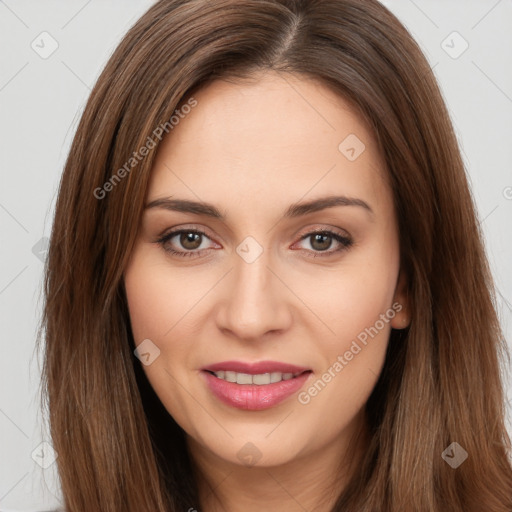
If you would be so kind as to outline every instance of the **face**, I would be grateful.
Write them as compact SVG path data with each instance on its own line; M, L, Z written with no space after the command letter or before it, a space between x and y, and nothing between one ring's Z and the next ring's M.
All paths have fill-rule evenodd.
M319 83L298 76L267 73L251 84L217 81L194 95L197 105L184 115L160 145L147 193L146 209L124 278L134 339L145 356L143 369L162 403L198 449L232 464L278 465L315 454L361 426L361 413L382 369L391 328L404 328L407 322L400 268L397 222L383 162L370 132L348 103Z

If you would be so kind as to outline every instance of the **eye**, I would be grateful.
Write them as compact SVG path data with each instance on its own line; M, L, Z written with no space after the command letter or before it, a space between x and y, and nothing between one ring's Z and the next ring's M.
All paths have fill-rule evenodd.
M203 247L205 239L211 240L204 231L197 229L185 229L181 229L172 231L159 238L156 242L163 247L166 252L179 257L197 257L212 247ZM319 229L308 233L301 237L300 242L306 240L310 240L311 249L303 249L313 257L323 257L338 253L349 248L354 243L351 238L329 230ZM329 250L334 242L339 246L333 250ZM172 247L178 245L178 249ZM182 250L179 249L180 245Z
M164 249L167 252L180 257L185 257L196 256L209 248L205 247L201 247L205 238L210 239L203 231L196 229L179 229L166 234L156 241L156 243L160 244ZM178 243L185 250L177 250L172 248L171 242L174 237L178 240L173 243Z
M323 229L319 229L308 233L302 237L300 241L308 240L312 249L304 249L311 253L312 251L311 257L319 257L329 256L335 253L338 253L347 249L353 244L353 240L350 237L342 235L333 231ZM335 250L329 250L333 244L333 240L339 245Z

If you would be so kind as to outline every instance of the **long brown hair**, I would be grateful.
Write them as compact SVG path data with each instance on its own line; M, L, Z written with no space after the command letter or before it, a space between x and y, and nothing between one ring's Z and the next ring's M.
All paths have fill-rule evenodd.
M371 438L363 459L332 511L512 511L511 442L505 426L505 401L499 360L508 354L497 317L495 295L465 170L451 122L434 76L420 48L400 22L376 0L162 0L155 3L129 31L108 62L90 96L73 141L60 185L45 275L45 306L39 337L45 331L43 390L66 508L70 512L107 512L200 510L194 467L185 445L184 432L167 413L150 386L135 356L122 275L135 241L156 148L127 167L135 152L151 140L158 146L155 128L164 125L169 131L169 119L191 94L218 78L234 80L248 79L260 70L273 70L319 80L353 105L372 129L385 161L399 221L401 264L407 275L412 318L409 329L391 332L385 366L367 405ZM441 455L455 441L469 454L466 460L454 470Z

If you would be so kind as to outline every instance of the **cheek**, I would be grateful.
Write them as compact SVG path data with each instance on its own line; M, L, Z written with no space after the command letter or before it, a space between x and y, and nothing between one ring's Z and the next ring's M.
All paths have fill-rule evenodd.
M299 279L295 279L297 293L318 317L326 334L318 339L317 343L332 358L332 354L347 351L352 340L376 324L379 329L384 331L383 336L389 335L389 317L384 327L379 320L392 306L399 269L399 253L397 245L387 243L385 237L347 256L338 267L326 270L322 272L302 273Z
M136 347L144 340L149 339L160 349L159 355L149 364L141 366L153 389L169 412L179 424L183 424L189 404L180 391L180 386L176 383L184 381L183 375L189 370L188 360L190 345L186 336L180 336L187 323L186 315L191 303L198 300L185 282L181 283L179 274L169 272L168 266L155 260L152 254L143 247L135 249L129 264L123 274L131 326ZM172 345L165 341L172 338ZM179 287L184 286L183 290Z
M334 272L329 272L323 280L316 280L316 287L311 286L313 281L309 282L309 290L308 303L313 311L318 311L323 324L329 328L330 333L316 338L316 350L322 354L323 366L313 382L299 398L300 404L308 404L320 414L322 410L331 409L341 422L352 416L364 405L372 391L381 371L387 349L392 319L395 315L393 300L399 269L399 256L398 245L388 244L383 236L381 241L360 251L352 258L347 258L342 266ZM343 404L343 407L333 407L334 404ZM301 293L306 293L305 287Z
M336 296L331 297L328 310L324 310L326 320L337 334L317 338L316 350L322 354L323 367L319 369L309 384L297 397L305 414L314 422L314 418L329 418L322 422L323 433L325 437L334 439L338 435L340 428L345 428L365 405L375 386L384 364L391 328L390 322L395 313L390 302L392 298L384 284L378 289L374 286L367 286L366 291L359 286L345 281L346 288Z
M143 369L157 395L161 397L167 388L172 387L173 381L171 377L175 372L169 363L169 347L163 340L171 336L173 340L172 351L172 360L185 370L186 364L186 342L180 343L180 337L176 335L175 326L186 313L183 309L188 302L174 280L170 281L169 273L161 262L155 262L150 252L143 247L137 247L124 274L124 280L130 320L135 346L138 347L144 340L149 339L154 345L149 345L157 356L148 364L143 364Z
M199 300L201 291L193 288L189 279L181 276L179 272L171 272L168 264L155 258L154 254L142 247L135 250L132 258L124 274L125 287L133 334L136 344L146 338L158 340L162 340L169 334L177 323L186 322L186 316L191 304Z

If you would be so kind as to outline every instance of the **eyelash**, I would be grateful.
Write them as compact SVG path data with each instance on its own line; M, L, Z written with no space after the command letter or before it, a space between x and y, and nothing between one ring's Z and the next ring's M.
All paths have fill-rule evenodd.
M327 257L345 250L352 246L353 242L351 238L343 236L335 232L323 229L320 229L309 232L301 237L299 241L304 240L316 234L321 234L326 235L334 239L341 244L340 248L333 250L317 251L313 251L306 249L302 249L303 251L317 253L310 256L314 258L319 257ZM156 241L164 250L174 256L183 257L194 257L209 249L198 250L179 251L166 247L165 244L175 236L184 233L191 233L198 234L210 239L210 237L203 231L199 229L181 229L173 231L164 235L157 240Z

